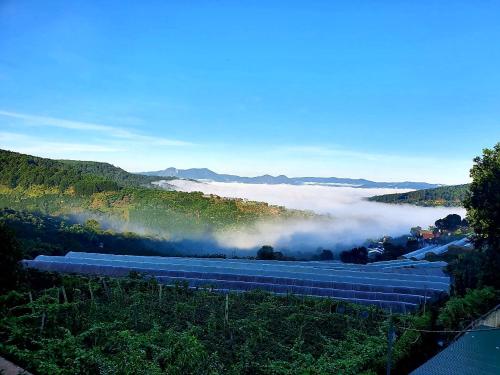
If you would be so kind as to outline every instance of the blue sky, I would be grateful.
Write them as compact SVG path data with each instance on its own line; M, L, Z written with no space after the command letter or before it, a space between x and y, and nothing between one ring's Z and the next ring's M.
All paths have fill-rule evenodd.
M487 1L377 1L163 1L153 2L93 1L71 2L0 0L0 147L47 157L107 161L131 171L169 168L208 167L218 171L243 175L272 174L361 177L379 180L420 180L445 183L467 182L471 158L500 140L500 3Z

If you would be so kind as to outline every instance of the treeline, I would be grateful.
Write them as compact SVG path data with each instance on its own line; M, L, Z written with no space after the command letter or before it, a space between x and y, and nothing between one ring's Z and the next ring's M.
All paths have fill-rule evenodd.
M139 186L150 187L151 182L157 181L159 177L141 175L127 172L120 168L114 166L108 163L89 161L61 160L61 162L75 168L83 174L88 175L100 176L114 182L119 185L128 187L135 186ZM167 180L171 178L166 177L161 179Z
M130 227L146 228L148 233L166 238L182 235L200 235L229 227L248 224L262 218L266 219L311 216L303 212L294 211L260 202L252 202L234 199L226 199L215 196L208 197L198 192L189 193L150 188L150 183L158 177L134 175L106 163L71 161L60 161L35 157L7 151L0 150L0 207L9 207L14 209L38 212L48 215L92 214L120 224L126 230Z
M154 177L131 174L119 168L106 163L78 161L61 161L37 157L3 150L0 150L0 184L12 188L27 188L34 185L43 185L49 187L56 187L63 191L76 184L80 186L83 191L89 187L83 185L94 186L101 186L97 189L104 191L111 188L116 189L119 187L148 185L153 181L158 179Z
M108 230L104 230L96 220L90 219L82 224L75 223L73 220L31 212L8 209L0 209L0 224L6 225L15 232L25 258L31 259L39 255L64 255L69 251L78 251L135 255L181 255L175 244L165 241L128 232L124 233L118 233Z
M368 200L382 203L401 204L412 204L422 206L462 206L469 190L469 184L464 185L446 186L430 189L419 190L403 193L381 195L368 198Z

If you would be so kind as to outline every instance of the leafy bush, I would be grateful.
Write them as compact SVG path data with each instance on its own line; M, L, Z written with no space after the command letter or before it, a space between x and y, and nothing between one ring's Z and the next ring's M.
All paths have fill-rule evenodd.
M450 298L450 299L441 310L438 317L438 323L440 324L446 329L450 330L460 328L464 328L470 323L488 311L498 303L498 298L500 297L494 288L488 287L484 287L486 288L469 290L463 297L455 296Z

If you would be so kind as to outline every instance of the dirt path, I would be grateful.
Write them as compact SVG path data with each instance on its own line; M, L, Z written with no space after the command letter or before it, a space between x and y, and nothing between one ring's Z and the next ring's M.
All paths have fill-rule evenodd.
M0 358L0 374L5 375L32 375L32 374L28 372L17 366L11 362L1 357Z

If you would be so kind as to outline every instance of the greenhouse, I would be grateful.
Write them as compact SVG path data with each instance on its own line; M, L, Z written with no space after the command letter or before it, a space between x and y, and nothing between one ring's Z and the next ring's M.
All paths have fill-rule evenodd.
M400 260L374 263L366 265L350 264L333 261L283 261L265 261L245 259L226 259L137 256L74 252L70 252L64 256L39 256L33 260L24 260L23 265L40 270L101 276L122 277L134 272L155 278L161 283L169 285L176 284L184 284L192 288L209 288L215 291L234 291L241 292L258 289L280 294L294 294L339 299L362 304L369 304L399 312L413 311L428 300L438 298L449 291L450 279L442 270L446 263L408 260Z
M404 258L409 259L421 260L425 258L427 254L431 254L440 255L447 252L450 246L467 247L471 247L472 245L468 238L464 238L442 245L437 245L433 244L403 255Z

